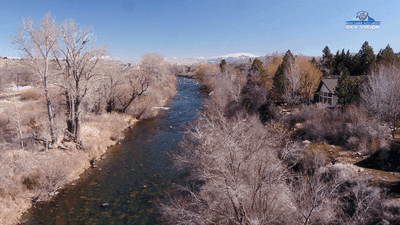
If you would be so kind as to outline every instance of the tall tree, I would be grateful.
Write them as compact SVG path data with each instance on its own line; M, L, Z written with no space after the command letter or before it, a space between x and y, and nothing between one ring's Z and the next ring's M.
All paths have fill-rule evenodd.
M400 69L392 65L380 65L378 70L373 71L369 77L369 81L364 83L362 87L361 96L362 101L364 105L371 115L382 121L387 122L391 131L392 137L394 140L396 131L399 127L400 113L400 93L399 89L400 85Z
M377 56L377 63L380 64L395 64L399 66L400 62L399 56L394 53L392 48L388 45L387 46L385 49L380 49L380 50Z
M322 72L318 69L316 67L307 57L301 56L297 56L294 62L293 60L285 73L287 80L286 88L285 92L283 96L284 100L290 105L299 103L301 99L302 100L309 100L315 92L319 85L322 76Z
M343 60L340 54L340 51L338 50L335 55L334 58L334 68L332 74L340 74L340 67L344 66L342 65L341 64Z
M351 65L352 65L350 69L350 73L354 75L362 75L363 73L363 71L360 65L361 63L360 55L358 54L356 54L352 57L351 62L352 62Z
M288 50L283 58L283 59L282 63L279 66L277 70L273 79L273 82L277 96L275 97L279 98L285 93L287 81L287 78L285 74L285 71L290 70L290 66L294 61L295 60L290 50Z
M165 59L163 56L157 53L148 53L143 56L140 65L140 69L146 73L151 80L152 83L159 84L163 82L166 77L170 72L170 65Z
M311 62L307 61L306 58L297 57L296 60L300 65L303 74L302 77L302 82L301 93L302 97L309 100L315 93L320 83L322 75L323 75L321 71L318 69L316 65Z
M62 22L61 30L61 40L57 48L56 61L62 74L63 86L67 104L67 128L70 133L74 134L77 142L80 142L80 118L82 111L81 105L88 94L92 89L96 75L98 75L95 69L101 59L107 55L107 47L96 48L95 42L92 38L92 31L90 27L82 29L72 20Z
M298 60L295 61L289 60L288 64L290 65L286 67L285 74L284 74L287 80L285 87L285 91L282 97L283 97L284 101L290 105L294 105L299 103L301 99L300 93L300 89L302 86L302 81L303 73L302 71L299 63L297 63Z
M346 67L345 69L344 67L343 74L339 77L337 86L335 89L335 95L337 95L339 104L346 105L357 101L359 97L359 88L361 84L361 80L359 78L353 79L350 78L350 74Z
M343 64L344 62L344 68L345 66L351 75L352 73L353 68L352 59L352 53L351 55L350 50L347 50L347 51L344 57Z
M323 50L322 62L323 68L324 66L323 72L325 76L328 75L332 74L334 71L334 57L330 50L328 46L326 46Z
M340 54L338 49L334 59L335 65L334 74L341 74L346 66L345 63L346 58L346 54L344 50L343 48Z
M33 19L29 17L26 19L22 18L21 23L16 31L16 35L11 37L12 41L21 51L25 53L25 57L30 67L34 70L35 74L39 77L45 93L46 103L50 129L51 142L54 143L57 141L57 135L55 121L55 114L49 90L49 80L52 79L55 73L51 68L51 60L53 57L53 53L58 43L60 35L56 21L56 19L48 12L42 20L40 24L36 24Z
M376 57L372 48L366 40L359 51L360 62L359 66L360 66L361 74L369 74L372 68L373 70L376 66Z

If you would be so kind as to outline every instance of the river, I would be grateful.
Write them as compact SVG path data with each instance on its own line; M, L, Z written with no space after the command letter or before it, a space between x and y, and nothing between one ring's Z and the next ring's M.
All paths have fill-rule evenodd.
M161 197L172 180L177 179L177 174L171 167L171 163L168 159L166 153L174 150L181 137L182 126L195 119L196 110L201 110L203 101L207 97L196 80L185 78L177 78L178 89L177 94L166 107L162 109L158 116L140 121L126 133L126 140L120 145L115 146L106 153L106 159L100 161L97 168L88 169L73 185L69 185L64 188L50 202L39 203L23 216L23 224L140 224L162 224L160 217L152 202L157 198Z

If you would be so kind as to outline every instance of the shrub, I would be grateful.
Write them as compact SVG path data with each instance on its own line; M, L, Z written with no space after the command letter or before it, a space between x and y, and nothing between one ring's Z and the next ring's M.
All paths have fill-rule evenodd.
M39 179L38 175L31 175L29 176L24 178L22 182L22 184L24 184L28 190L32 190L38 187L39 186L39 182L38 179Z
M204 106L205 110L199 114L200 118L186 128L184 134L185 139L180 143L180 149L179 153L174 154L175 164L178 168L191 171L189 181L198 181L203 184L195 190L190 186L181 186L180 190L185 190L183 195L178 195L169 202L162 205L161 209L168 220L172 223L185 223L190 220L200 224L208 223L225 224L234 223L257 224L267 224L285 220L285 216L295 212L287 196L289 190L284 180L286 169L281 160L292 154L293 148L282 148L284 130L282 125L272 123L265 126L260 122L258 115L251 116L244 114L238 114L230 118L224 117L224 108L221 108L210 99Z
M318 148L311 148L309 145L304 151L303 156L299 163L303 174L313 175L319 168L325 166L328 161L327 153Z
M348 148L352 150L364 150L375 151L382 147L387 145L388 134L386 129L384 127L380 126L378 121L369 117L364 109L355 105L351 105L343 110L338 108L332 109L327 108L317 103L316 105L304 106L300 110L296 111L288 118L286 118L286 124L293 129L296 123L303 123L302 128L296 130L296 134L299 138L317 141L326 141L331 144L346 146Z

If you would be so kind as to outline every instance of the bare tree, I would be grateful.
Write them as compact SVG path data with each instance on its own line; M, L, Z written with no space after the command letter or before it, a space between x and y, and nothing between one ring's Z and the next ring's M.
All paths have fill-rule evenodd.
M287 103L292 105L297 104L303 99L310 99L315 92L319 85L322 76L322 72L318 69L311 63L307 57L303 56L296 56L294 61L290 62L290 66L286 69L285 73L287 80L286 91L285 89L284 99Z
M284 101L288 103L290 105L294 105L299 103L301 99L300 93L300 89L302 85L301 80L302 82L302 77L303 75L300 66L293 60L288 61L289 65L285 71L285 75L287 79L287 83L285 87L285 91L283 97Z
M282 134L279 125L270 124L271 127L264 127L257 116L251 116L239 115L230 119L223 116L224 112L216 108L216 104L211 102L206 105L207 109L196 122L188 126L185 133L186 138L181 144L182 152L174 157L177 167L190 169L193 180L200 181L203 185L195 186L181 187L181 191L187 195L172 198L171 203L162 205L162 210L171 222L175 224L186 224L190 221L196 224L269 224L285 220L283 214L289 215L295 211L290 205L286 196L289 190L285 183L286 175L286 170L280 158L284 158L290 153L283 150L278 158L278 150L281 143Z
M46 102L50 127L50 134L52 143L56 142L57 138L55 123L54 119L55 115L54 109L49 91L49 80L55 74L50 68L50 66L53 52L57 46L59 39L59 33L55 18L48 12L42 20L40 24L35 23L32 18L22 19L21 23L16 31L16 35L11 37L14 44L18 46L19 49L25 53L25 57L28 61L29 65L39 77L45 92Z
M365 107L370 113L372 115L384 122L387 122L389 127L391 130L392 138L395 139L395 134L400 125L398 124L400 113L400 69L399 69L393 65L389 66L385 65L380 65L378 71L372 71L368 81L363 84L361 88L361 98L363 103Z
M115 111L117 106L117 101L120 97L118 93L118 89L119 89L121 85L125 83L124 75L125 71L123 70L130 69L125 67L124 68L119 64L115 62L110 62L112 63L103 63L100 68L101 72L104 73L104 80L102 86L99 88L103 89L103 95L102 97L106 99L106 111L109 112Z
M139 71L129 71L125 80L129 82L130 89L128 93L125 93L130 95L118 96L119 101L122 106L122 112L126 112L128 108L135 99L143 94L148 88L151 82L151 78L147 75L144 75L143 72Z
M156 84L162 82L166 75L170 73L170 65L164 58L164 57L157 53L150 53L144 55L140 64L140 69L148 75L146 76L152 80L150 81Z
M67 103L67 127L68 131L74 135L78 143L80 140L80 116L82 112L81 105L90 90L91 91L95 83L95 79L98 74L95 69L101 59L106 56L108 51L106 47L96 48L95 42L92 38L92 32L91 28L80 29L78 25L72 20L62 22L60 34L62 40L58 43L56 55L56 61L61 72L63 80L63 86Z
M345 181L340 175L340 169L334 166L328 166L326 167L322 167L314 174L301 177L297 178L297 181L293 182L293 190L295 203L296 207L302 216L304 220L304 225L309 224L310 220L311 220L313 215L325 207L326 208L332 208L332 205L336 202L338 190ZM328 222L332 218L326 218Z

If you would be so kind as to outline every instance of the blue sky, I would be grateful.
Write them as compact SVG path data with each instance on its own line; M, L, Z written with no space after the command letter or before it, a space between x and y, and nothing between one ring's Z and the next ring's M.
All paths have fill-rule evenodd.
M0 10L0 56L21 56L11 43L10 39L22 18L30 16L37 22L49 12L60 22L73 18L81 27L92 26L98 45L106 45L110 47L109 54L123 61L139 60L145 53L156 52L168 58L185 58L210 57L241 52L264 55L277 51L284 52L290 49L293 53L314 56L320 56L324 47L328 46L334 53L339 49L345 48L357 53L364 42L368 41L376 53L389 43L395 52L400 52L400 20L399 16L400 0L376 1L341 1L321 0L317 1L305 0L288 1L282 0L275 1L225 0L214 1L170 0L116 0L112 1L98 0L16 0L8 1L2 0ZM344 22L354 18L358 11L368 11L370 17L382 22L379 30L347 30Z

